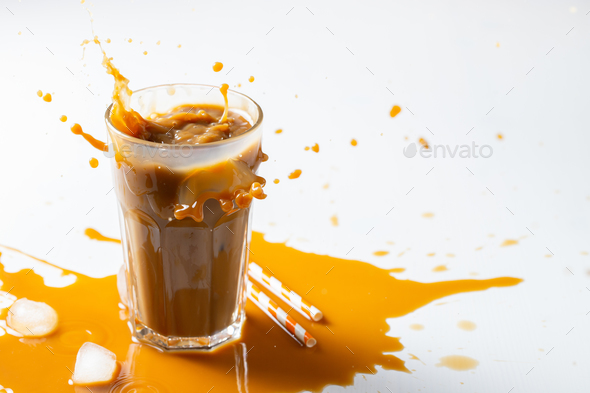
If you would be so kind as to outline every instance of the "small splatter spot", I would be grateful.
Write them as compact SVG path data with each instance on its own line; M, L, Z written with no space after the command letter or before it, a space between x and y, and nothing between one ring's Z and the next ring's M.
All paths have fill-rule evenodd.
M424 326L421 324L412 324L411 326L410 324L410 329L417 331L420 331L424 329Z
M455 257L455 255L451 253L447 253L449 254L446 254L446 256L451 258Z
M130 39L132 38L128 39L128 43L132 43L132 39Z
M295 179L299 178L302 172L302 171L298 169L289 174L288 178L291 179Z
M336 215L332 215L334 216L330 217L331 222L333 226L337 226L339 225L339 221L337 216Z
M459 321L457 325L458 328L467 331L472 331L476 329L477 327L478 326L474 323L470 321L462 320L463 321Z
M149 52L145 51L144 50L143 55L147 55L148 53Z
M60 118L61 123L62 122L66 122L67 121L67 117L66 115L62 115Z
M389 251L377 251L373 252L373 255L381 257L381 256L385 256L389 254Z
M357 140L356 139L352 139L350 143L352 146L357 146L358 144Z
M389 270L390 273L402 273L407 269L403 268L394 268Z
M498 48L500 48L500 44L498 41L496 44L497 49Z
M180 43L177 47L177 48L181 48L182 46Z
M214 72L218 72L222 70L223 68L223 63L219 62L215 62L213 65L213 70Z
M392 118L397 116L401 111L401 108L399 106L395 105L391 108L390 115Z
M314 152L318 153L319 151L319 145L316 143L315 145L311 147L311 150Z
M253 83L255 79L254 76L250 76L248 80L248 81L252 83L252 81Z
M280 180L278 179L274 179L273 183L274 181L274 184L279 184L280 182Z
M422 215L423 218L432 218L434 217L434 213L428 212L424 213Z
M455 371L466 371L475 369L479 365L478 361L472 358L466 356L456 355L450 355L452 356L447 356L440 359L440 363L436 364L437 367L445 367Z
M309 151L310 149L309 145L308 147L307 145L304 149L305 151Z
M503 140L504 137L503 136L500 132L499 134L498 132L497 137L499 140Z
M429 145L425 139L420 137L419 142L425 149L429 149Z
M479 246L481 247L478 247L474 250L477 251L484 249L483 248L483 246Z
M433 253L429 253L425 255L428 257L432 257L436 255L435 254L434 251Z
M108 38L104 41L107 43L111 43L111 39L109 38Z
M43 96L43 100L46 102L50 102L52 101L52 97L51 94L47 93Z
M510 246L518 244L518 240L508 239L507 239L499 246L503 247Z
M439 265L432 269L433 272L441 272L446 271L448 270L446 266L447 265Z
M20 31L19 30L18 35L22 35L22 32Z
M156 45L160 45L161 41L157 41Z
M281 129L277 129L275 132L275 134L280 134L284 131Z
M329 187L329 183L325 183L327 184L324 184L322 188L324 189L328 189Z
M93 168L97 168L99 164L99 161L95 158L91 158L89 161L90 166Z

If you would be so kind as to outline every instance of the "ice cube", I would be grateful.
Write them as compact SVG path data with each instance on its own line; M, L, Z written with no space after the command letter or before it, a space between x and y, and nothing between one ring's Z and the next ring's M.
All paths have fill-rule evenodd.
M58 316L55 310L45 303L33 301L23 298L16 301L9 310L7 318L7 325L11 328L20 333L26 337L41 337L46 336L52 333L56 330L58 323Z
M110 382L115 378L119 368L116 359L116 355L112 352L96 344L89 342L85 342L81 347L78 352L76 360L73 378L74 385L83 385L102 384Z
M125 265L122 265L117 274L117 288L119 293L120 299L123 304L128 307L128 295L127 291L126 270Z

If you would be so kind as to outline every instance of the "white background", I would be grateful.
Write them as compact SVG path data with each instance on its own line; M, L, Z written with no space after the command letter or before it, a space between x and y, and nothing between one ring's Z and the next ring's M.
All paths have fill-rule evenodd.
M113 41L104 47L134 88L177 82L220 84L224 82L255 99L265 110L264 150L271 158L259 171L268 180L266 201L256 203L253 227L272 241L283 241L302 250L368 261L380 266L407 268L398 278L427 282L465 278L519 277L525 280L519 286L451 296L442 306L429 305L405 317L390 320L393 335L407 348L398 354L414 374L380 371L375 376L357 377L353 388L330 387L329 391L377 391L488 392L586 392L590 384L589 332L590 290L590 236L590 207L588 109L590 105L590 3L578 1L442 2L316 2L312 3L181 1L35 2L2 1L0 20L1 145L0 244L16 247L59 265L97 277L115 273L121 261L119 246L87 240L82 230L90 226L109 236L119 237L116 207L107 159L68 129L76 121L98 139L107 139L103 118L114 83L101 66L97 46L89 45L83 58L82 40L92 38L89 9L97 36ZM487 144L493 148L492 158L405 158L401 150L421 137L438 145ZM481 362L474 371L459 372L435 366L442 356L467 355ZM457 329L457 321L466 319L478 324L473 333ZM50 104L36 96L37 89L54 95ZM403 107L396 119L388 115L394 103ZM299 180L286 179L295 168L304 171ZM219 74L210 69L215 60L226 65ZM520 240L517 246L498 247L508 238ZM445 263L449 271L433 274L432 267ZM99 158L99 168L90 169L89 157ZM316 143L321 147L318 154L303 149ZM391 251L387 257L372 256L375 250ZM412 323L424 324L422 332L409 329ZM329 218L336 214L341 225L334 227ZM419 357L426 364L410 359L409 352ZM427 211L435 214L430 220L421 216ZM61 114L69 116L66 124L59 122Z

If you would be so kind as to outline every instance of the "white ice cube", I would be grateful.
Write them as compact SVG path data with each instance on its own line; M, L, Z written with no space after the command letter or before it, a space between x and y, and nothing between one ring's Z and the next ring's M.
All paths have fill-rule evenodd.
M126 270L125 265L122 265L117 274L117 288L119 293L120 299L123 304L128 307L128 295L127 291Z
M115 378L119 368L116 359L116 355L112 352L96 344L89 342L85 342L81 347L78 352L76 360L73 378L74 385L84 385L101 384L110 382Z
M58 323L58 316L55 310L45 303L33 301L23 298L16 301L9 310L7 317L7 325L11 328L20 333L26 337L41 337L46 336L52 333L56 330Z

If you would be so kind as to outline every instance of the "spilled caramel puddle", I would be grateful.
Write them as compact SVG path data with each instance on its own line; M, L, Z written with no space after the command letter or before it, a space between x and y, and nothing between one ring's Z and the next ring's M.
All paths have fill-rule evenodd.
M248 302L247 317L241 340L224 346L211 353L176 354L164 353L147 346L133 343L126 322L126 313L120 309L115 276L97 279L78 274L75 284L62 288L47 287L36 273L27 269L14 273L0 272L1 288L20 298L46 302L56 310L60 318L59 327L55 334L41 339L23 339L7 334L0 338L0 384L17 392L37 391L42 385L44 391L59 392L87 392L86 388L68 386L78 349L85 341L92 341L114 352L121 363L121 373L114 383L104 388L92 387L92 392L163 392L208 391L214 387L216 392L276 392L319 391L328 384L351 385L355 374L376 372L376 364L390 370L409 372L401 359L383 353L403 350L400 339L384 335L390 330L386 319L406 315L438 299L454 294L517 285L521 279L506 277L484 280L464 280L427 283L395 279L388 271L366 263L300 252L283 244L267 243L261 233L253 233L251 248L253 261L268 268L288 286L306 294L306 298L326 313L323 321L313 323L297 315L295 317L319 342L311 349L303 348L288 336L254 305ZM0 318L5 320L7 311L3 308Z

